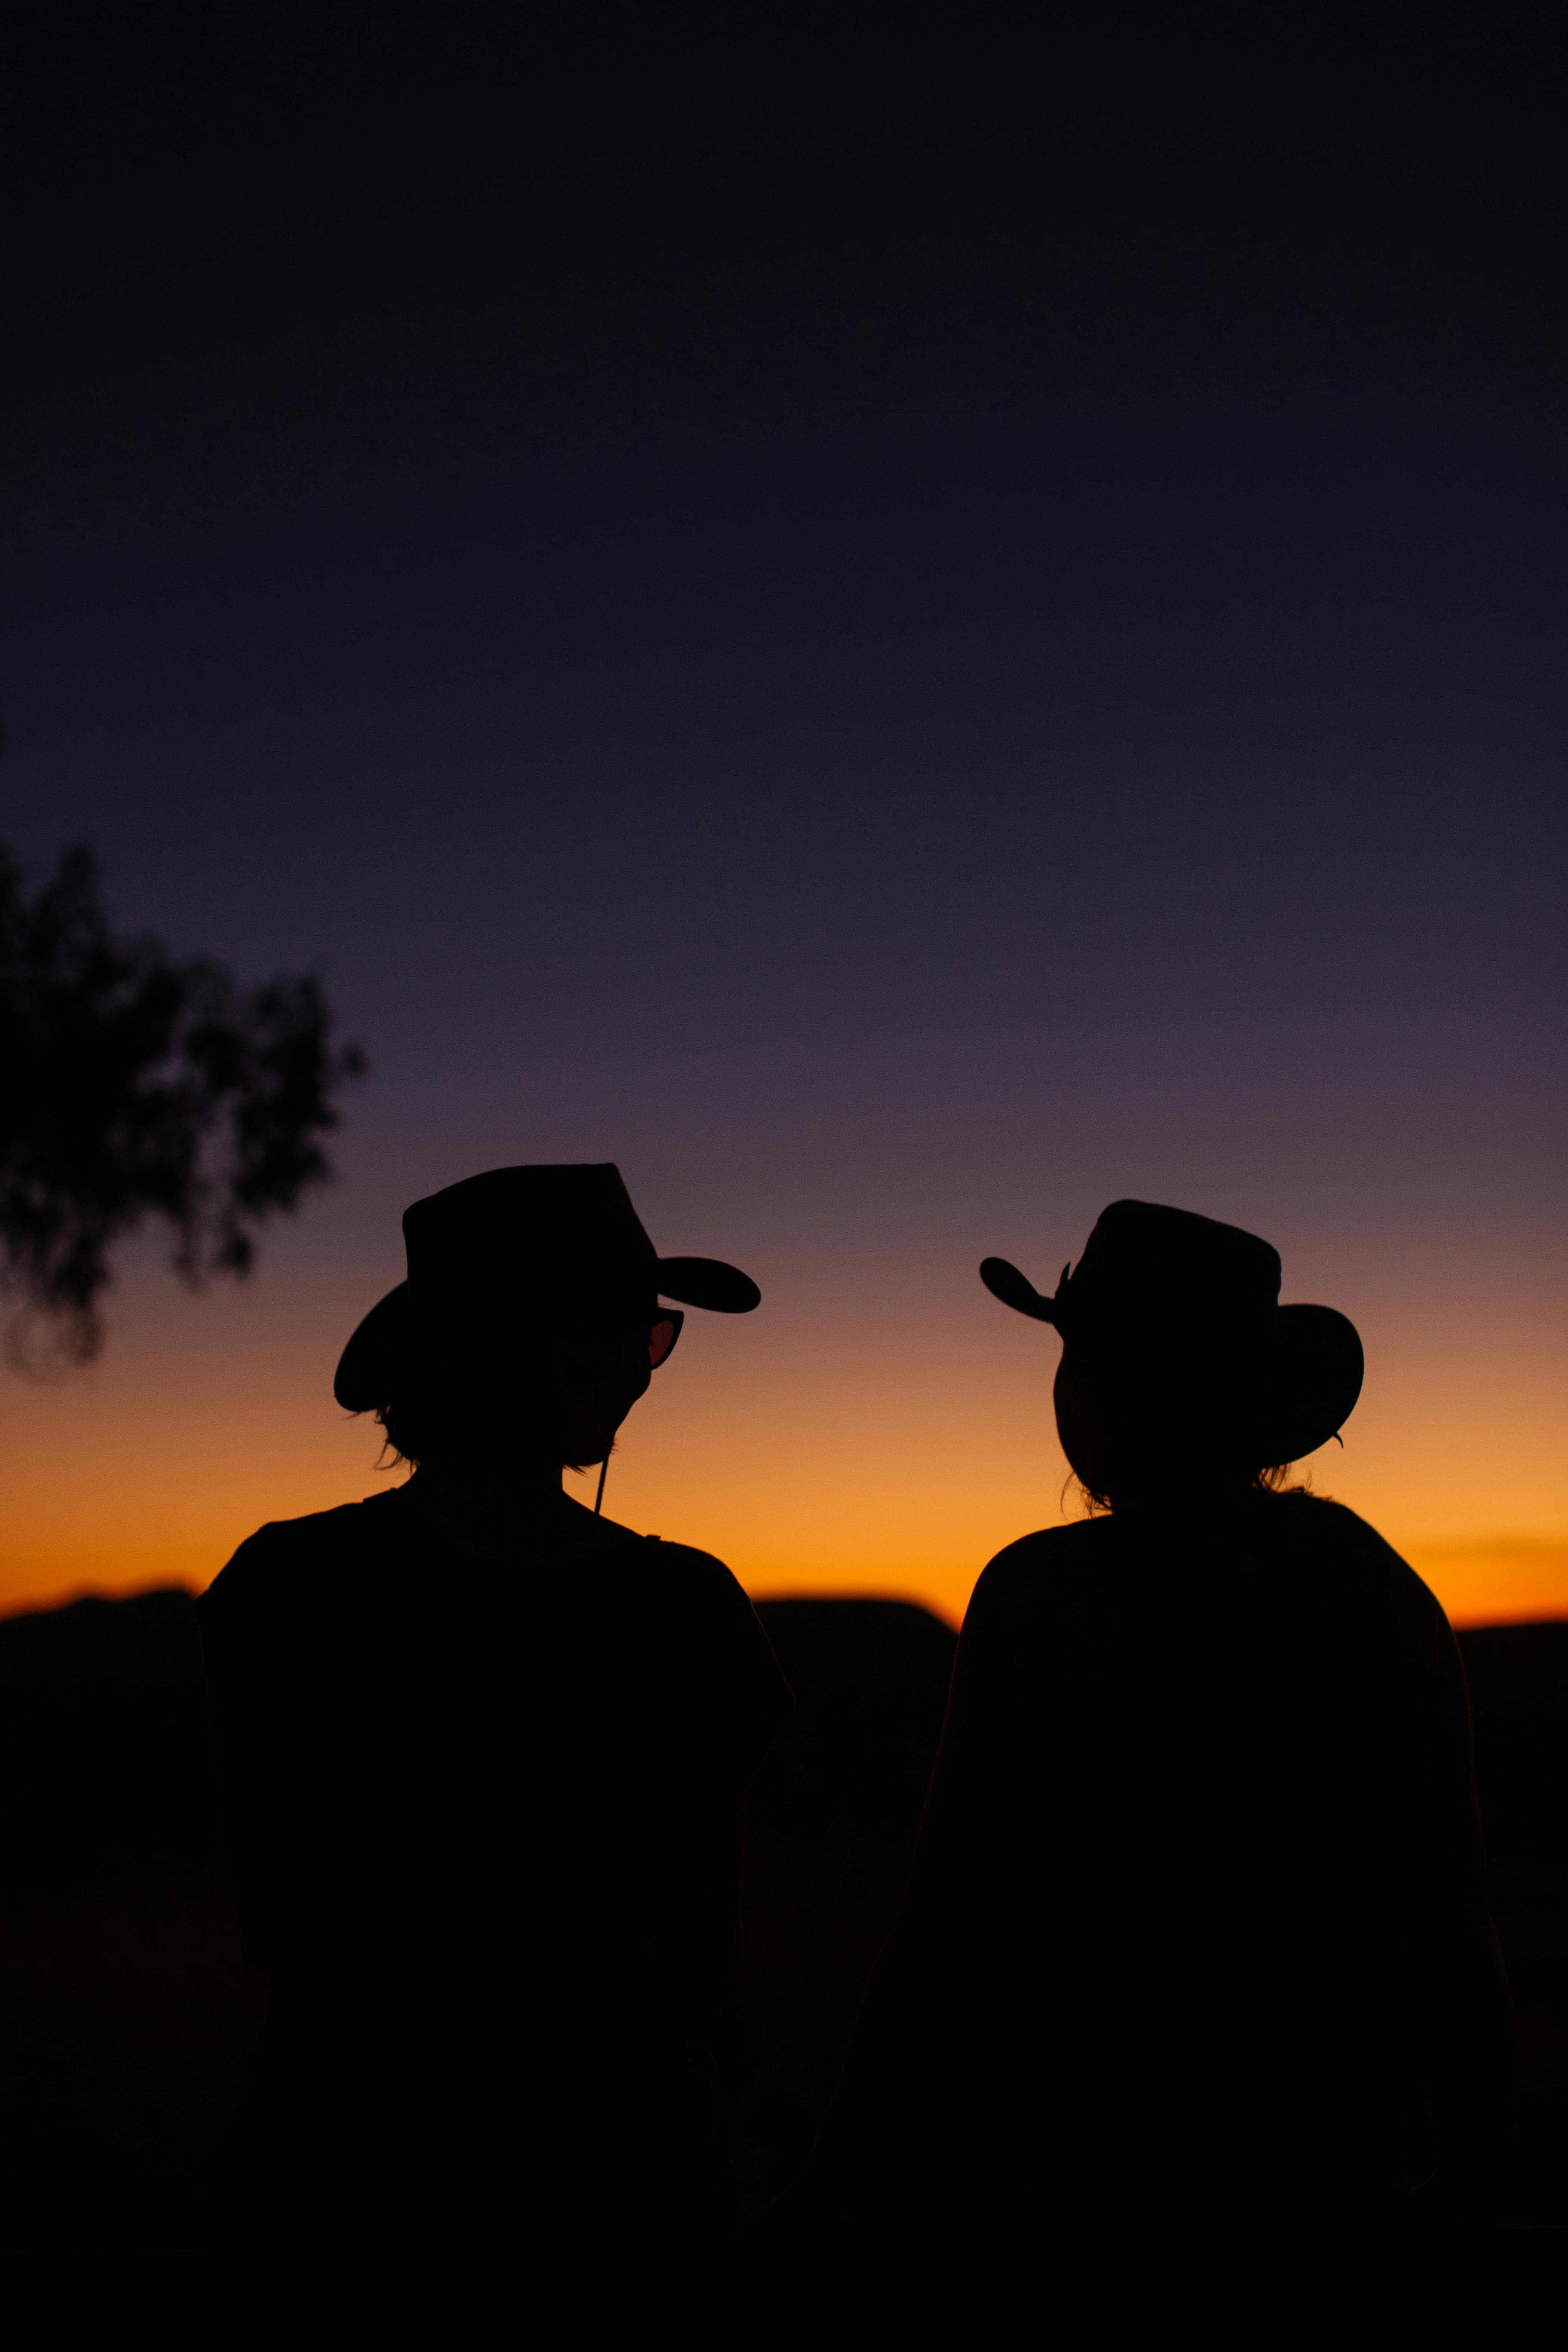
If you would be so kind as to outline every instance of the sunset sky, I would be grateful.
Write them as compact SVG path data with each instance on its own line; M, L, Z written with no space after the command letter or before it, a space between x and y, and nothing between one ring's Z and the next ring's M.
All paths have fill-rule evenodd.
M39 879L71 841L97 846L119 921L253 977L314 966L372 1070L347 1099L336 1186L267 1242L249 1286L187 1297L152 1233L124 1255L101 1362L55 1385L0 1373L0 1608L212 1574L256 1524L374 1492L377 1433L332 1405L332 1364L354 1320L402 1272L399 1213L411 1199L487 1165L615 1159L660 1250L731 1256L763 1286L754 1318L691 1318L609 1471L613 1515L721 1552L752 1590L897 1591L957 1615L990 1552L1073 1507L1048 1412L1056 1340L992 1301L974 1271L994 1251L1048 1288L1110 1198L1162 1199L1248 1225L1281 1249L1286 1296L1343 1307L1367 1345L1363 1402L1310 1473L1407 1551L1457 1618L1568 1614L1563 1066L1568 421L1546 30L1433 49L1421 72L1305 29L1252 55L1196 43L1016 55L921 27L857 48L804 17L765 67L712 46L525 47L509 10L62 11L120 28L95 47L43 27L8 61L0 201L10 352L0 393L0 833Z

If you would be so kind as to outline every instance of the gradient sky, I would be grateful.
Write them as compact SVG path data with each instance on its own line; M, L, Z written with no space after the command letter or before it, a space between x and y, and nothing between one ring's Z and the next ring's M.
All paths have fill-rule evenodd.
M1330 19L1118 26L1095 47L1011 47L968 10L845 33L832 16L684 18L624 41L608 18L547 47L507 9L70 7L7 24L4 69L0 831L40 877L69 841L97 845L119 919L254 976L313 964L374 1070L349 1099L337 1186L266 1246L253 1284L192 1300L161 1269L155 1235L125 1255L103 1361L72 1382L0 1392L0 1604L211 1574L255 1523L373 1491L376 1445L330 1401L342 1339L399 1271L405 1202L479 1167L525 1159L616 1159L660 1248L731 1255L763 1284L763 1311L740 1324L696 1316L610 1470L615 1514L719 1550L752 1588L900 1591L957 1613L990 1551L1064 1508L1048 1395L1056 1345L981 1290L978 1258L1008 1255L1047 1287L1111 1197L1163 1198L1254 1227L1282 1250L1286 1294L1342 1306L1367 1341L1364 1402L1312 1473L1411 1553L1456 1615L1568 1614L1563 1008L1568 720L1561 17L1463 11L1385 57Z

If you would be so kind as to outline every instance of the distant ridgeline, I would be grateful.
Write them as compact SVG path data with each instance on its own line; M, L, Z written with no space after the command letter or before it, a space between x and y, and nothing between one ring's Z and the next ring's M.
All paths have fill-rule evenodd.
M210 1759L200 1642L189 1593L166 1590L123 1601L83 1600L60 1609L0 1621L0 1907L103 1895L126 1868L149 1870L188 1885L199 1880L217 1860L218 1824Z
M265 1981L241 1964L218 1835L198 1636L188 1594L164 1591L121 1601L91 1601L0 1622L0 2074L26 2061L29 2135L52 2100L56 2135L83 2131L139 2145L160 2133L194 2147L242 2093L245 2061L265 2007ZM735 2168L758 2197L784 2185L804 2159L839 2068L868 1974L898 1913L942 1717L956 1637L937 1617L905 1602L816 1600L769 1601L759 1609L800 1703L795 1719L759 1774L751 1802L742 1971L743 2041L731 2084ZM1539 2216L1568 2202L1568 1622L1489 1627L1462 1632L1498 1915L1519 2011L1527 2143L1538 2152L1523 2202ZM149 2114L169 2097L178 2114Z

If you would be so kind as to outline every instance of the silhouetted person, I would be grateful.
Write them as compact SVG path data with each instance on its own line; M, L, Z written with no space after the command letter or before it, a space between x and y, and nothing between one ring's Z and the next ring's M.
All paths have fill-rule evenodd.
M599 1518L562 1493L562 1466L598 1463L682 1327L658 1295L731 1313L756 1306L756 1286L716 1260L657 1258L614 1166L498 1169L414 1204L404 1218L409 1276L354 1331L335 1377L340 1403L375 1411L416 1475L370 1501L264 1528L244 1545L199 1604L229 1845L247 1956L273 1977L268 2047L236 2169L243 2295L277 2339L479 2341L533 2330L563 2344L665 2322L689 2333L721 2221L716 2056L733 1989L744 1788L792 1702L742 1590L716 1559Z
M1067 1457L1100 1516L1021 1538L985 1568L966 1616L907 1906L871 1988L833 2115L781 2227L808 2250L819 2306L889 2308L1026 2341L1127 2326L1129 2304L1251 2311L1252 2342L1269 2342L1335 2278L1376 2281L1435 2199L1457 2219L1483 2210L1489 2148L1512 2082L1511 2013L1488 1910L1463 1670L1443 1611L1412 1570L1352 1511L1280 1486L1279 1468L1334 1435L1358 1398L1363 1364L1354 1328L1327 1307L1278 1305L1279 1258L1256 1236L1171 1209L1121 1201L1100 1217L1077 1270L1047 1299L1003 1260L981 1268L997 1297L1062 1332L1056 1413Z

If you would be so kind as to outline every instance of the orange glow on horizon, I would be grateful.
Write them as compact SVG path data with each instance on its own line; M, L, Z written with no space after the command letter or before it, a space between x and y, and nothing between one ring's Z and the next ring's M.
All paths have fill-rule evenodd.
M628 1423L609 1473L605 1508L616 1519L715 1551L754 1594L873 1592L921 1601L956 1623L984 1560L1019 1534L1076 1514L1048 1407L1055 1343L992 1304L963 1265L912 1275L856 1297L840 1277L755 1321L694 1317L681 1349ZM151 1269L121 1288L104 1359L86 1373L49 1387L0 1380L0 1611L50 1605L74 1594L179 1583L200 1591L255 1526L367 1496L382 1485L374 1426L342 1416L329 1395L334 1354L374 1286L290 1234L268 1279L192 1300ZM1458 1622L1568 1615L1568 1473L1560 1439L1568 1388L1559 1344L1542 1325L1436 1345L1402 1300L1352 1298L1373 1369L1342 1453L1331 1445L1306 1465L1318 1487L1358 1508L1424 1575ZM591 1504L592 1476L566 1484Z

